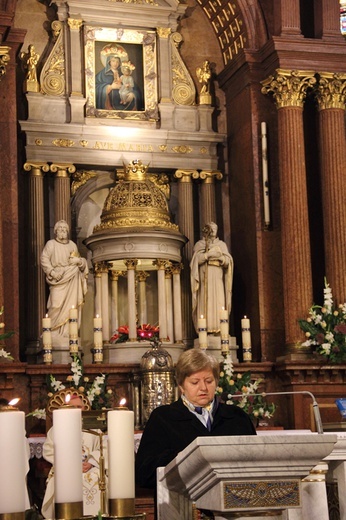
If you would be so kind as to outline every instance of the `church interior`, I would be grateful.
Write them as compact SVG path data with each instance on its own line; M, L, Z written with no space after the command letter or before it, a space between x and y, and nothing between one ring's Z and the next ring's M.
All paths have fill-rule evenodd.
M122 398L134 416L135 437L140 434L153 407L172 402L178 395L173 369L181 353L196 346L224 361L228 355L240 380L248 375L256 390L274 405L268 421L257 421L258 431L342 432L345 428L336 400L346 397L346 207L344 202L346 187L346 1L333 0L0 0L0 328L0 400L20 398L19 409L25 413L25 434L32 439L28 490L40 508L50 467L39 452L52 419L48 404L59 407L59 381L71 386L73 363L79 363L86 383L106 374L108 395L93 404L117 409ZM216 295L218 281L200 273L193 257L206 229L214 230L228 264L227 296L221 305ZM72 247L70 254L73 285L64 293L50 256L63 221ZM154 520L154 495L137 491L136 512ZM319 333L328 312L335 323L326 335ZM345 498L330 519L345 518ZM33 410L47 410L46 420L39 419ZM217 324L201 320L215 312ZM168 513L160 519L189 518ZM94 424L96 410L91 410L87 420ZM206 293L194 310L202 286ZM193 518L210 518L195 510ZM305 520L312 517L275 516ZM220 272L220 262L209 263ZM316 400L321 422L316 421ZM54 310L54 297L61 301ZM235 518L227 513L217 518ZM195 289L194 275L200 276Z

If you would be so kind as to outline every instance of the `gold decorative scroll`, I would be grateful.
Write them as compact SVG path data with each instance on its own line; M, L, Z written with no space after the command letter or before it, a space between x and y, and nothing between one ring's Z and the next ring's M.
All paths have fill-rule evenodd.
M194 179L198 179L199 178L199 174L197 170L191 170L187 169L185 170L179 169L174 173L174 177L178 179L180 182L185 183L191 183L193 178Z
M2 78L6 73L6 67L8 63L10 60L9 52L11 48L8 46L0 46L0 81Z
M171 46L171 59L172 81L172 97L175 103L179 105L190 106L195 105L196 94L196 90L192 79L179 53L178 48L183 39L180 33L174 32L170 38Z
M53 34L56 41L52 50L42 70L40 78L41 92L44 94L56 96L62 96L65 92L65 86L66 82L65 77L65 53L63 36L64 34L62 21L53 21L52 26Z
M71 188L71 195L73 196L77 192L79 188L86 184L90 179L96 177L97 175L95 171L89 170L91 171L83 170L76 170L78 171L74 172L72 176L73 180Z
M216 170L202 170L199 174L199 178L203 180L205 184L210 184L214 183L214 179L216 178L218 180L222 180L223 176L223 175L220 171Z
M286 107L303 107L307 92L307 90L313 88L316 82L315 73L314 71L305 71L277 69L275 75L272 75L267 79L262 82L263 87L260 91L264 94L272 93L277 107L278 109Z

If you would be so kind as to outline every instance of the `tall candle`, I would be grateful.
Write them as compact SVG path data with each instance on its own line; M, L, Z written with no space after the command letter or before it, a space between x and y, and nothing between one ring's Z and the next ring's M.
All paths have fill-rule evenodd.
M197 323L198 331L199 343L199 347L203 349L207 349L208 344L207 339L207 323L206 318L205 318L201 315Z
M43 328L42 336L43 348L46 348L51 349L52 345L51 326L51 318L49 318L47 313L44 318L42 320L42 330Z
M222 353L228 353L229 351L229 330L228 311L223 306L220 312L220 329L221 349Z
M70 353L78 353L78 309L73 306L72 307L69 312L69 347Z
M243 355L243 360L246 361L251 361L252 359L251 342L251 338L250 321L245 315L244 317L241 321L242 337Z
M25 416L24 412L18 411L5 411L0 413L0 514L17 513L24 513L26 506L25 501L26 493L26 473L28 469L28 457L26 449L25 422Z
M261 126L261 131L262 153L262 177L263 191L264 213L264 219L265 225L267 228L270 224L270 216L269 195L269 191L268 168L268 164L267 141L267 132L266 123L262 121Z
M103 343L102 328L102 318L97 314L93 321L94 333L94 346L97 347L102 347Z
M54 468L55 504L83 502L82 458L82 420L81 409L67 408L63 407L53 411L54 464Z
M135 495L134 464L134 445L133 441L134 429L134 412L129 410L113 410L108 412L107 423L108 421L108 460L109 482L109 499L134 499Z

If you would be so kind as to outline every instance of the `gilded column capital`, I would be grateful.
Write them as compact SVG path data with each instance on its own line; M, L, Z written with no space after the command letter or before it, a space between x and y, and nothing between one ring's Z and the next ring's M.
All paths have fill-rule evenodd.
M316 84L315 71L306 71L277 69L275 75L272 75L261 83L263 86L261 90L262 94L266 94L273 93L274 100L278 109L288 107L298 107L302 108L306 97L307 90Z
M346 96L346 74L322 72L323 73L319 73L319 81L316 87L316 97L319 111L332 108L342 109L345 110Z
M165 278L168 279L172 278L172 273L173 275L172 268L172 262L168 261L166 262L165 271Z
M50 165L50 169L52 173L57 173L56 177L68 177L68 176L76 171L76 167L73 164L69 163L54 163Z
M94 272L96 277L101 276L101 274L108 273L110 266L110 264L109 263L105 261L106 262L99 262L94 264Z
M165 270L168 263L168 261L163 259L157 259L153 261L153 265L157 267L159 271L160 270Z
M7 46L0 46L0 81L2 78L6 73L6 67L10 59L9 53L11 49L11 47Z
M150 275L148 272L144 271L138 271L136 274L137 280L140 282L145 282L146 280Z
M174 178L178 179L181 183L191 183L193 178L194 179L198 179L199 178L199 174L197 170L184 170L178 169L180 170L176 170L174 174Z
M111 281L118 281L119 277L123 276L124 278L126 275L126 271L116 270L112 270L111 269L110 274Z
M80 30L81 27L83 23L83 21L82 19L78 19L68 18L68 24L71 30Z
M128 270L135 270L138 263L138 259L125 259L124 262Z
M173 263L171 268L173 276L174 275L180 275L180 274L184 267L182 263Z
M202 170L199 174L200 180L201 178L204 182L204 184L213 184L215 178L218 180L222 180L223 176L223 175L220 171Z
M169 28L157 27L156 30L159 37L160 38L168 39L171 33L171 28Z
M47 172L51 169L50 168L48 164L43 162L27 162L23 165L23 169L26 171L31 172L31 176L41 176L42 174L42 170L43 172Z

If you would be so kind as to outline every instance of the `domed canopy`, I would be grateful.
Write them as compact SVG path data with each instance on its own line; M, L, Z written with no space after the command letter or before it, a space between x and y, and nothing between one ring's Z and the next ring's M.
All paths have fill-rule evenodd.
M175 224L171 223L166 196L163 192L147 175L148 166L143 165L140 160L135 160L126 167L124 178L119 180L111 190L105 201L101 217L101 224L95 227L94 231L109 230L127 227L136 228L168 229L177 230L178 228Z

